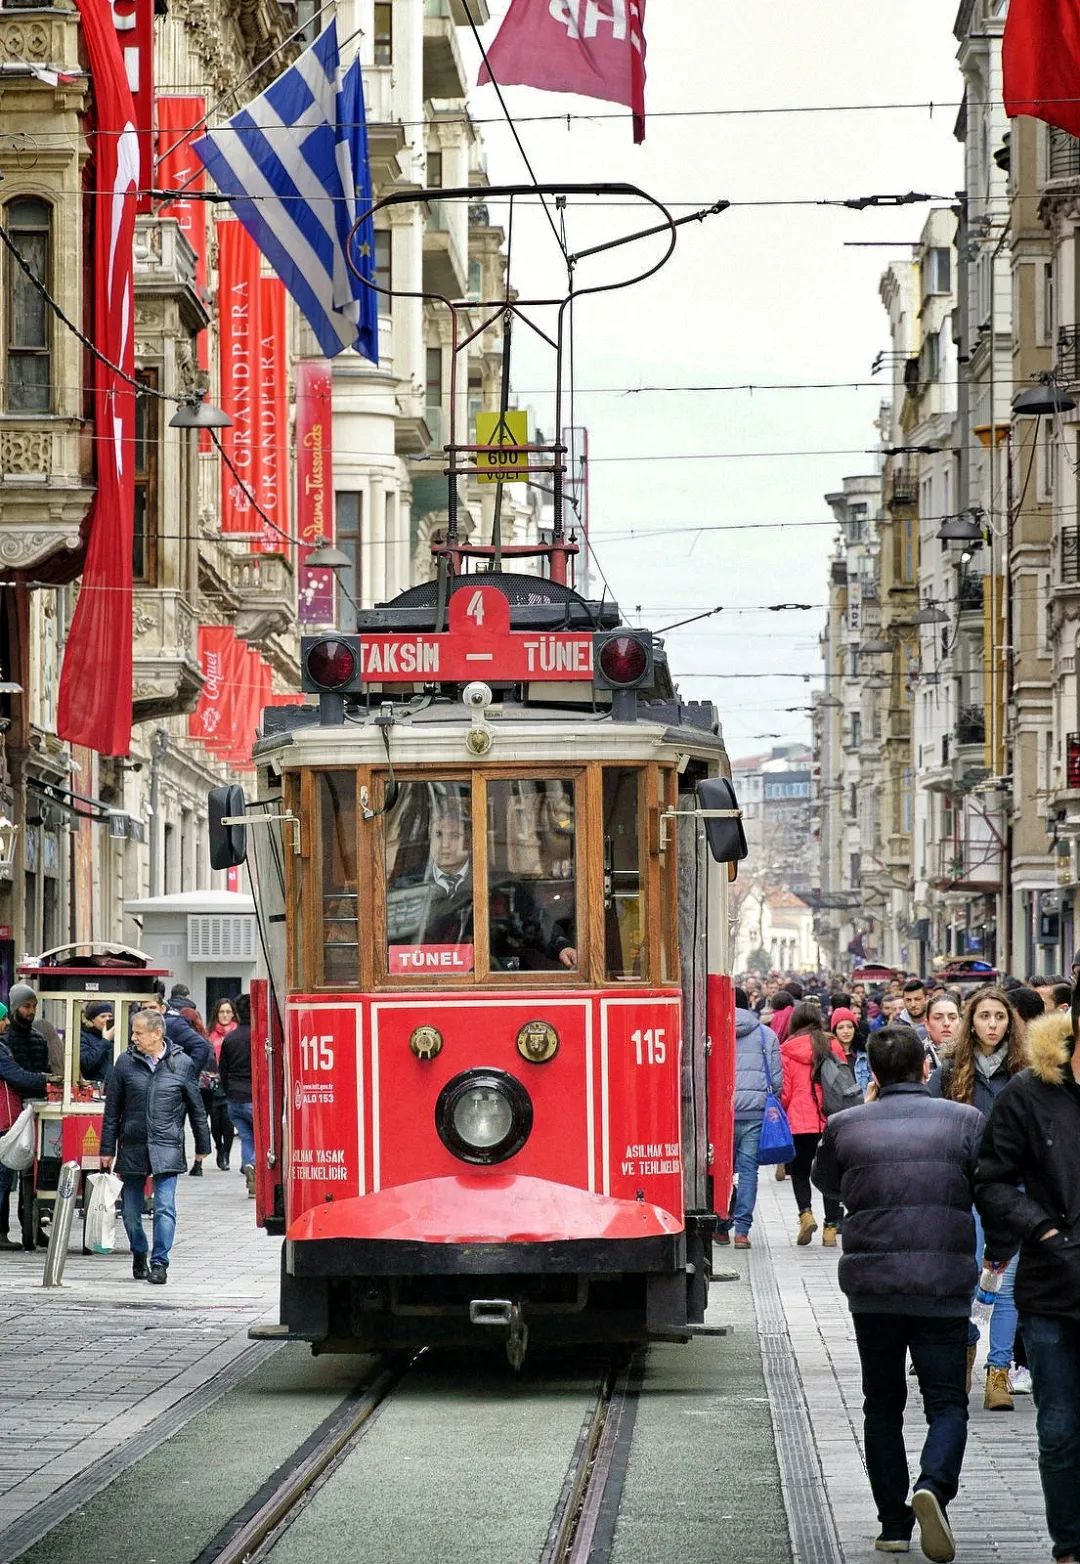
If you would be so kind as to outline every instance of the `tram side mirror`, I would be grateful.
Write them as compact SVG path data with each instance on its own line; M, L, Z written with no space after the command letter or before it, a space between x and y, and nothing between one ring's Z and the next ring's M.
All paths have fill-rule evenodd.
M246 856L246 826L242 824L225 824L226 820L244 815L246 802L243 788L236 783L211 788L208 798L209 855L211 867L216 870L233 868L243 864Z
M748 856L748 846L741 813L727 817L707 816L704 821L710 852L716 862L730 864L741 861ZM701 810L738 811L739 807L733 784L727 778L711 777L700 780L697 785L698 806Z

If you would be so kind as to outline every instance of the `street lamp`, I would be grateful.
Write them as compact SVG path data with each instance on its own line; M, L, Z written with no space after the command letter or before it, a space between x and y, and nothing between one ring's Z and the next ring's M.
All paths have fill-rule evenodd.
M13 875L17 839L19 827L4 814L0 818L0 877L9 878Z
M1012 409L1014 416L1034 416L1053 415L1076 410L1077 402L1055 383L1053 376L1049 371L1040 376L1039 383L1021 391L1013 398Z
M169 420L169 427L182 430L195 429L218 429L232 427L233 419L221 409L207 402L204 394L198 394L181 402L176 411Z
M912 617L912 621L915 625L926 626L935 626L949 623L949 614L931 599L926 602Z
M963 544L969 549L974 549L982 546L984 540L982 526L977 516L972 510L959 515L946 517L937 535L939 541L946 544Z
M892 651L892 643L879 634L875 634L861 644L858 651L863 655L880 655Z

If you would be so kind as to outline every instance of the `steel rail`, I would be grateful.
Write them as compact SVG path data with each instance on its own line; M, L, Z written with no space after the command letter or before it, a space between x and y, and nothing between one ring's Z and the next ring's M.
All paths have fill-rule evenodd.
M592 1408L588 1412L576 1444L539 1564L603 1564L609 1557L623 1489L643 1374L644 1354L638 1351L621 1371L613 1365L605 1375Z

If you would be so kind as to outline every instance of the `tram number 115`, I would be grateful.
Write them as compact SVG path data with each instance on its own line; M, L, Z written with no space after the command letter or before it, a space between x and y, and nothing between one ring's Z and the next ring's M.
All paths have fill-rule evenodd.
M302 1068L306 1071L317 1072L330 1072L334 1064L333 1033L319 1036L301 1036L300 1047Z
M667 1048L664 1029L637 1029L631 1033L631 1039L635 1049L635 1060L637 1065L661 1065L665 1063L667 1055Z

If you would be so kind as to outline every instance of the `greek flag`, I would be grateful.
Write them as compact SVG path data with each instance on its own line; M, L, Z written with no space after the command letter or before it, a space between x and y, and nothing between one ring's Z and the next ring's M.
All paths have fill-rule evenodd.
M195 143L194 149L235 214L287 288L316 335L322 352L330 358L349 346L378 363L378 294L358 277L345 261L354 220L372 204L362 80L359 59L342 75L336 21L331 23L313 45L261 95L228 121ZM374 227L369 217L352 239L352 259L365 277L373 278L375 263Z

